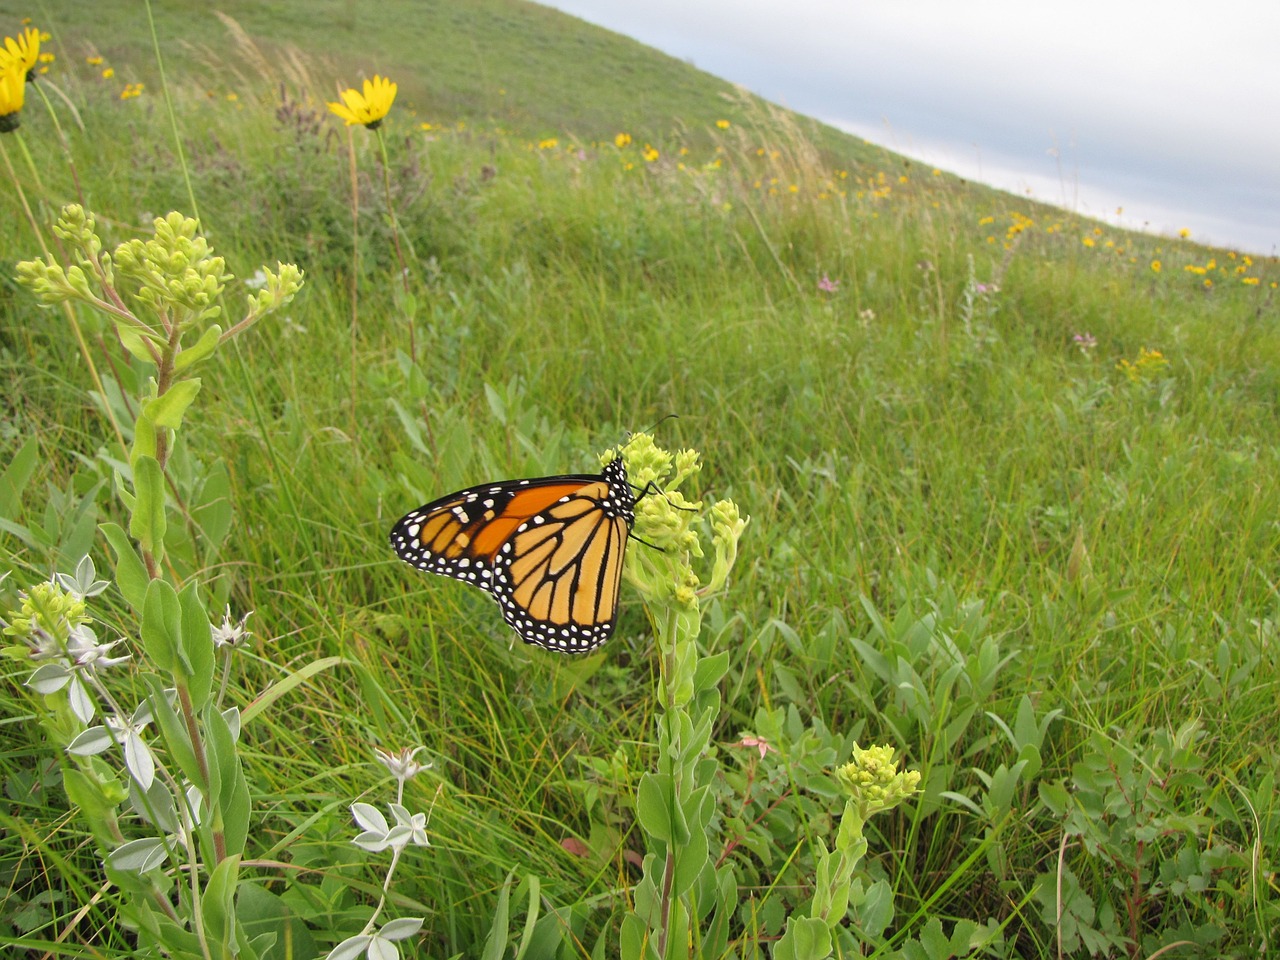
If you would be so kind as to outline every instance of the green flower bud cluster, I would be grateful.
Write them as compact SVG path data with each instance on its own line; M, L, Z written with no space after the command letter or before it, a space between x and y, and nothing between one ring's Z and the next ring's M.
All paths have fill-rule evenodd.
M177 306L190 312L190 316L181 319L179 326L202 319L211 319L221 312L216 302L232 275L226 272L224 258L214 255L208 241L198 233L199 223L175 211L153 221L155 232L153 239L145 241L138 239L129 240L116 248L114 261L122 279L136 285L136 298L158 314L167 314Z
M254 315L264 315L288 303L303 285L303 272L296 265L277 263L277 272L264 268L262 272L265 278L265 284L259 293L248 297L250 313Z
M21 595L19 608L9 613L10 621L3 631L5 635L33 646L35 656L50 655L64 650L74 628L88 621L85 602L63 590L54 583L46 581L35 585ZM10 655L31 656L33 651L27 647L10 649Z
M852 799L857 806L859 815L864 822L874 813L892 808L916 792L920 779L919 771L899 772L894 758L895 748L886 745L860 748L855 741L852 761L836 769L835 776L838 784Z
M635 504L634 536L651 547L628 550L626 574L651 606L670 602L685 610L695 610L699 598L723 588L736 557L738 541L747 523L733 501L720 501L712 507L708 519L702 500L688 500L679 487L701 470L700 456L695 450L683 450L673 453L658 447L650 434L636 434L623 448L605 453L602 462L623 455L632 484L644 491ZM704 583L693 567L693 560L706 556L699 530L700 522L709 519L714 560L709 582Z

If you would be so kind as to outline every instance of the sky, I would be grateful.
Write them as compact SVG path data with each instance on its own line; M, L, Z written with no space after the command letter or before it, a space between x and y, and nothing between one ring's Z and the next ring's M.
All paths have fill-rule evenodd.
M1077 0L1067 4L1031 0L539 0L543 3L629 36L781 104L934 166L1113 223L1171 236L1188 227L1196 240L1259 254L1280 254L1280 1L1232 0L1215 5L1174 0Z

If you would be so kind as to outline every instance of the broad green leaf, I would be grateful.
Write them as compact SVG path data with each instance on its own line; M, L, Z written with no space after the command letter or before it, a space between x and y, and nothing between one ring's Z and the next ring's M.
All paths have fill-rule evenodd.
M197 497L191 506L191 516L204 535L205 549L217 550L224 542L231 525L232 517L232 506L230 482L225 463L219 459L208 470Z
M116 555L115 582L125 600L137 615L142 612L149 581L143 564L124 530L116 523L101 523L99 527Z
M201 380L196 378L174 382L163 395L143 402L144 415L157 427L176 430L180 427L186 411L197 395L201 387Z
M729 668L729 653L725 651L718 654L701 659L696 665L694 680L694 689L697 694L715 687L723 677Z
M255 941L264 936L273 938L276 943L291 943L292 955L301 958L318 957L321 952L316 946L306 925L280 897L253 882L243 880L239 883L236 904L236 914L242 928ZM283 956L283 951L268 953L264 948L260 952L266 957Z
M209 326L197 341L189 347L185 347L178 354L174 363L175 372L180 372L211 355L216 349L220 340L222 329L217 323Z
M130 521L129 532L140 544L143 550L152 554L157 562L162 559L164 538L166 529L164 477L158 462L152 456L139 456L134 466L134 486L136 501Z
M647 772L642 775L637 792L637 815L644 830L651 836L668 844L672 842L675 831L673 821L673 810L675 803L673 782L670 775Z
M234 902L239 872L240 856L230 855L223 859L211 873L206 883L201 901L201 909L206 937L214 947L231 945L234 941ZM223 953L215 948L215 954Z
M823 920L811 917L798 918L793 916L787 919L787 929L781 940L775 946L773 953L774 960L825 960L832 952L832 942L829 928Z
M157 439L157 427L144 413L140 413L135 419L133 443L129 451L130 470L135 472L138 459L143 456L156 457L158 448Z
M124 843L107 855L106 864L113 869L137 873L145 873L162 865L168 858L168 854L161 839L153 837L146 837Z
M708 838L705 830L695 829L690 832L688 841L675 847L675 868L673 878L673 894L680 896L692 888L701 873L712 865L709 855Z
M15 521L21 506L22 495L38 463L38 443L34 436L28 439L13 457L9 464L0 476L0 519Z
M141 637L145 651L155 667L168 673L184 677L189 674L180 664L181 634L183 625L181 604L177 593L169 583L162 579L151 580L144 595Z
M147 335L136 326L125 321L116 321L115 327L121 342L129 353L137 359L150 362L154 362L157 355L151 345L159 346L160 340Z
M215 667L215 658L211 624L197 593L198 582L192 579L178 597L181 610L181 627L180 634L183 666L189 666L188 687L193 709L197 711L202 710L212 690Z

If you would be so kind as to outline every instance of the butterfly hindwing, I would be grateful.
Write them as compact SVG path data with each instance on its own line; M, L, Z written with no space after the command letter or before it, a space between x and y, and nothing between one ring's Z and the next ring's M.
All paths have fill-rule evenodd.
M394 526L389 537L396 554L419 569L478 585L496 598L506 621L524 641L560 652L585 653L606 642L614 629L626 541L634 518L634 498L621 458L611 461L599 475L571 475L500 482L469 488L439 499L408 514Z

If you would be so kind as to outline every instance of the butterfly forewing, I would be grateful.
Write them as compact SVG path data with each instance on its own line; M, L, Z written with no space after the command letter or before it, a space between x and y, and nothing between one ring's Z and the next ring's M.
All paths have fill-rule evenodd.
M571 475L510 481L470 488L436 500L406 515L392 529L390 539L396 554L419 569L476 584L495 596L506 620L526 642L563 652L586 653L609 639L615 625L625 545L633 520L634 499L621 459L614 459L600 475Z

